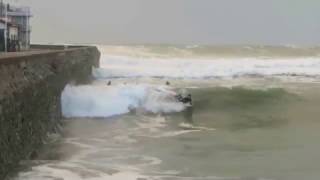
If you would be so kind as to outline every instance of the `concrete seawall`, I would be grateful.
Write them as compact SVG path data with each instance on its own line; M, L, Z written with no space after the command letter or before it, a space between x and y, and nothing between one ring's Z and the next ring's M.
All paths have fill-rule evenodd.
M99 62L100 54L96 47L70 47L66 49L62 46L34 46L37 50L30 52L20 53L0 57L0 179L4 179L11 170L15 169L21 160L29 159L37 153L37 149L39 149L49 134L55 132L60 123L61 116L60 97L62 91L66 84L70 82L81 83L90 81L92 66L99 66Z

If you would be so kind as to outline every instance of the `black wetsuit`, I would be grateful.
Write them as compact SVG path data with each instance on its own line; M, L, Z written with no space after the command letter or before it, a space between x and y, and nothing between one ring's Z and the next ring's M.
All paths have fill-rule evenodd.
M190 94L186 97L184 97L180 94L176 96L176 99L180 102L184 103L185 104L190 104L190 106L187 106L184 112L184 117L187 123L193 124L193 109L192 104L193 106L192 100L192 96Z
M189 95L186 97L182 97L182 95L177 95L176 97L178 101L179 101L185 104L190 103L188 104L192 105L192 99L191 95Z

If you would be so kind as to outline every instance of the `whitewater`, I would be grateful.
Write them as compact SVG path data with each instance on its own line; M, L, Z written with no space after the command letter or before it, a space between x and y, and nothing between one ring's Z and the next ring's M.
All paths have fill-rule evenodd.
M121 77L130 78L148 77L163 78L179 78L183 79L190 78L200 79L207 78L231 78L245 76L320 76L320 58L277 59L243 58L227 59L175 59L177 58L168 59L148 58L150 59L131 57L126 57L107 55L105 55L101 58L107 60L102 62L102 68L94 69L94 76L97 78L117 78Z
M61 101L62 105L63 115L66 117L108 117L128 113L131 111L142 111L156 113L165 113L178 112L184 110L184 106L181 102L180 104L174 97L178 94L168 87L160 86L154 86L146 84L130 85L119 84L121 85L105 86L107 85L97 86L67 86L63 92Z

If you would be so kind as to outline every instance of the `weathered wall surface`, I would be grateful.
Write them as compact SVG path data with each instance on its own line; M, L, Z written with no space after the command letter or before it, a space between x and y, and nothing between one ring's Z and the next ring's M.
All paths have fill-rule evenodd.
M11 56L0 58L0 179L4 179L9 172L16 167L20 160L29 159L35 154L37 149L41 146L48 134L55 131L59 125L61 117L60 96L62 91L66 84L72 81L80 83L90 80L92 67L99 65L99 60L100 54L96 47L77 47L75 48L69 48L65 50L45 50L21 55ZM50 49L50 47L44 47L44 49Z

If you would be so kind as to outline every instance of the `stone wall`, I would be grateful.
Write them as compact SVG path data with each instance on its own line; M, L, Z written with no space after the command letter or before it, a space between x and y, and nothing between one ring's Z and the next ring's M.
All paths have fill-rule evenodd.
M100 52L94 47L77 47L60 50L50 50L50 46L41 46L45 50L32 53L11 55L13 56L0 57L0 179L4 179L10 171L16 168L19 161L31 158L41 146L49 133L55 132L61 121L61 117L60 96L63 89L69 82L81 83L88 82L91 76L92 67L99 65Z

